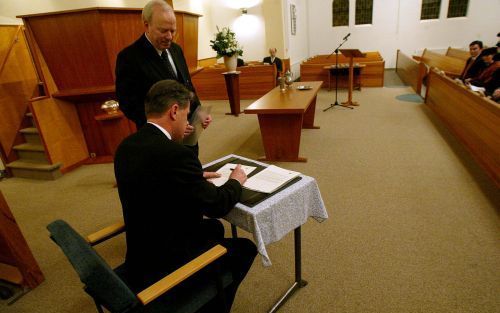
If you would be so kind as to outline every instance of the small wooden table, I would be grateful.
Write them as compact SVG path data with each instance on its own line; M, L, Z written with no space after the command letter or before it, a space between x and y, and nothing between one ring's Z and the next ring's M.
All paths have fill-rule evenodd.
M299 157L299 152L301 132L301 128L316 129L320 128L314 125L316 98L318 92L322 85L322 81L311 81L307 82L293 82L292 87L281 93L279 86L273 89L245 109L244 113L249 114L257 114L258 116L265 153L265 157L260 160L275 161L307 162L307 158ZM311 86L310 90L298 90L297 86Z
M236 71L234 72L226 72L222 73L225 79L226 87L229 100L231 113L226 113L226 115L233 115L237 116L241 113L240 108L240 97L239 80L239 76L242 71Z

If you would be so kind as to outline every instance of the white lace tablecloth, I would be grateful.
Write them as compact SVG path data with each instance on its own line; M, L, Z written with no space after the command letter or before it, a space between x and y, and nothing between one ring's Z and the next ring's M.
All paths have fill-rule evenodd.
M288 233L298 227L306 223L308 217L313 217L317 222L321 222L328 218L327 212L317 184L314 178L305 175L301 175L302 179L293 184L287 188L268 198L253 207L249 207L240 203L224 217L225 220L253 234L254 240L261 256L264 266L268 266L272 265L266 249L266 245L280 240ZM222 161L228 158L235 157L266 166L267 164L256 161L236 155L231 154L222 158L209 163L203 167L206 167Z

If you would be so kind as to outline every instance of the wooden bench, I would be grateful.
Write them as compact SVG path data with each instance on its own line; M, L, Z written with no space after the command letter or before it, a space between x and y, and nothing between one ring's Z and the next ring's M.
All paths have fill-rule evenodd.
M396 72L401 79L404 83L411 86L417 94L421 93L423 78L426 74L427 70L425 66L422 62L416 61L415 59L408 56L399 50L397 50L396 68Z
M431 70L429 74L426 98L425 102L457 137L465 146L476 160L493 180L497 187L500 187L500 105L493 101L477 94L456 83L450 78L440 74L436 70Z
M445 74L451 77L459 77L465 67L466 61L461 59L444 55L425 49L421 57L421 61L425 64L430 68L434 67L445 72Z
M256 99L262 96L276 86L276 67L273 65L260 65L250 65L236 68L241 72L239 79L240 85L240 99ZM202 100L224 100L228 99L224 77L222 73L226 72L226 68L222 65L216 65L206 67L201 70L192 76L192 81L195 87L198 97Z
M366 87L383 87L385 62L379 52L373 51L370 52L366 52L366 58L353 58L354 63L364 64L365 66L361 72L361 86ZM323 88L328 88L328 69L325 69L326 66L330 66L336 64L335 55L318 55L304 61L300 66L300 75L302 81L323 81ZM345 76L339 76L339 87L348 87L348 78ZM349 59L340 54L339 53L338 64L349 63Z
M470 52L465 50L449 47L445 55L451 57L457 58L463 60L463 61L467 61L470 56Z

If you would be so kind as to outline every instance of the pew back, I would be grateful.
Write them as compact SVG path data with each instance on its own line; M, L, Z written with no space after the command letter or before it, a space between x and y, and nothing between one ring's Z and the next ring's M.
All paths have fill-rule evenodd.
M446 53L446 57L447 56L460 59L466 61L467 61L470 56L470 54L468 51L460 49L449 47Z
M462 86L457 85L453 80L432 70L429 74L426 103L458 138L465 146L476 160L493 180L498 187L500 187L500 105L486 98L481 97Z
M443 71L450 76L454 76L458 77L462 72L465 66L466 61L461 59L456 58L447 56L425 49L422 55L422 62L426 64L429 67L435 67Z

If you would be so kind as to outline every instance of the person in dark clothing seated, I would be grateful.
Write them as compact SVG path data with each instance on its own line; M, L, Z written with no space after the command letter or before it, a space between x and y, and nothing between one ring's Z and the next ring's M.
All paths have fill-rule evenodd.
M240 67L245 66L245 63L243 59L239 58L237 58L237 67Z
M282 66L282 60L276 56L277 49L275 48L270 48L269 50L270 56L266 57L263 59L263 63L271 64L275 64L277 69L277 76L279 76L282 71L283 67Z
M470 56L467 61L463 71L460 77L460 79L464 81L467 79L473 79L478 77L481 73L487 66L479 56L483 48L483 43L480 41L474 41L470 43L469 48Z
M193 94L184 86L175 80L162 80L152 86L145 98L145 111L147 122L135 133L124 139L116 151L114 163L115 175L125 223L127 248L125 264L127 279L134 290L140 290L168 274L218 244L224 246L228 252L221 259L221 267L232 270L233 281L225 290L228 307L232 304L238 287L246 275L252 264L257 252L255 244L246 238L224 238L224 228L221 222L217 219L229 213L240 199L243 184L247 177L239 164L233 171L229 179L223 186L217 187L206 179L218 176L214 173L204 172L199 160L194 152L182 144ZM218 305L214 301L205 306L202 312L220 312L212 306ZM208 279L202 272L201 277L197 274L191 277L195 280Z
M480 56L487 66L476 79L468 79L465 81L472 85L479 87L483 87L486 89L485 94L490 96L498 86L499 73L500 65L500 56L497 52L497 47L492 47L483 50L480 55Z

